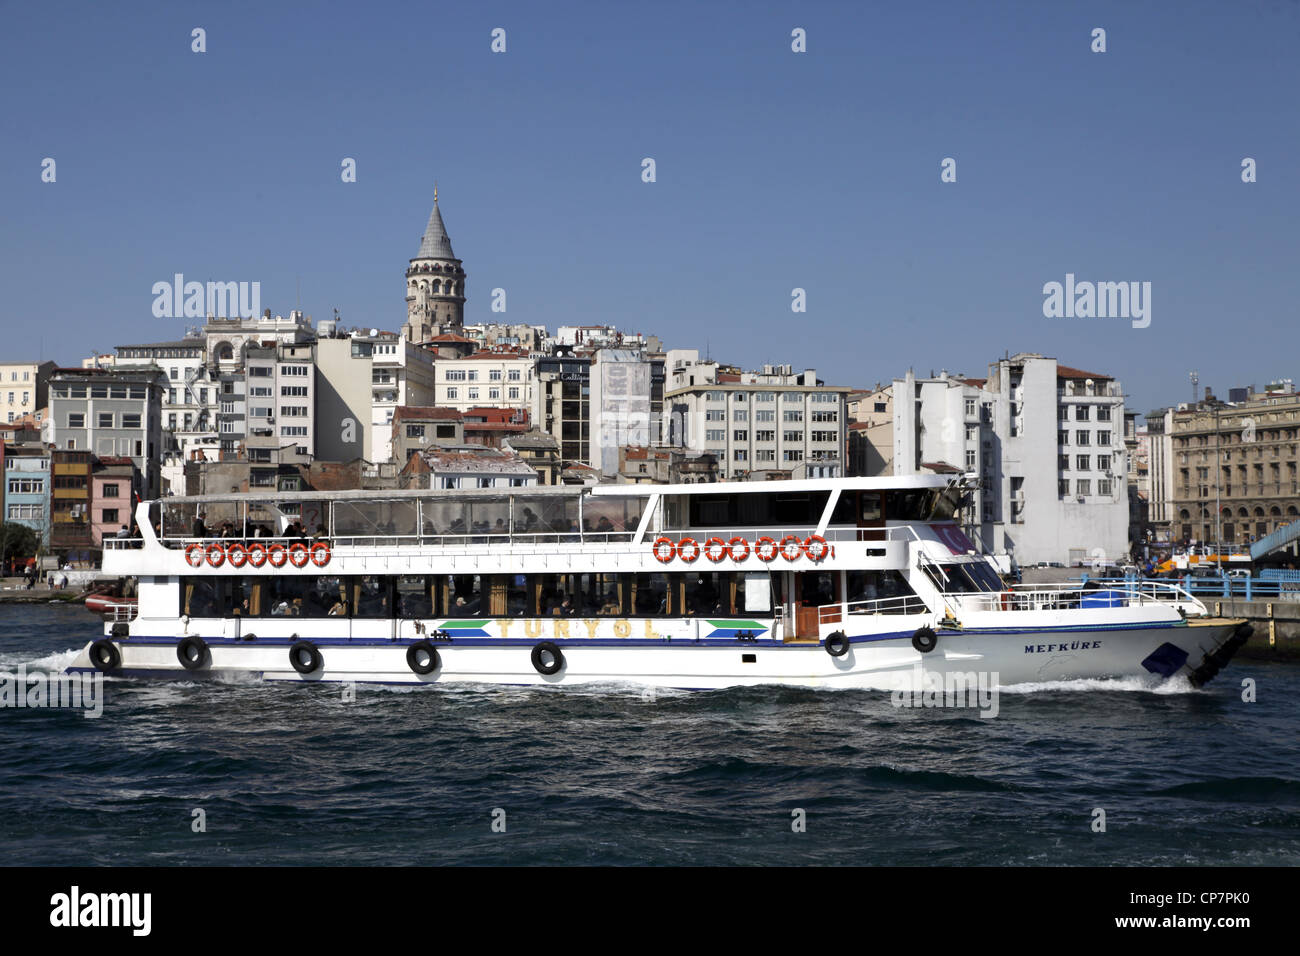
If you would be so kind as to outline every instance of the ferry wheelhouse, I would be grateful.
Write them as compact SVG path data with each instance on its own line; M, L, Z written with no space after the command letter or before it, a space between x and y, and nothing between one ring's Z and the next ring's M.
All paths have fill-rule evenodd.
M1202 602L1169 583L1143 582L1092 590L1073 585L1010 587L954 522L967 489L951 475L749 483L490 489L474 491L361 491L173 497L137 505L138 540L105 540L104 571L137 579L138 602L111 609L103 637L85 646L69 669L172 678L252 674L269 680L428 683L572 684L617 681L687 689L766 684L914 690L920 674L989 672L1003 685L1037 681L1138 676L1156 681L1181 675L1198 684L1215 675L1250 632L1244 621L1211 617Z

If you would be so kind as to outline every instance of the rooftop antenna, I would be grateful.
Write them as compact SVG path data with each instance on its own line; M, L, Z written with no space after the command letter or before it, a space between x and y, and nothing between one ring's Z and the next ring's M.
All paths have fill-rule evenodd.
M1190 370L1190 377L1192 393L1192 401L1194 404L1197 400L1199 380L1198 370Z

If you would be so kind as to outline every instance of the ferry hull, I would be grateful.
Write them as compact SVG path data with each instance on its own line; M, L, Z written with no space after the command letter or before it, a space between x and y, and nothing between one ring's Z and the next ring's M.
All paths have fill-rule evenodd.
M854 635L844 656L831 656L824 643L785 643L773 640L734 643L664 642L656 644L570 640L548 642L559 648L564 659L556 674L543 674L534 666L534 640L438 642L438 666L426 676L414 673L407 659L412 641L314 637L307 628L298 637L312 641L320 655L321 665L305 675L292 667L289 639L209 639L203 665L191 671L180 666L176 638L127 638L114 641L121 663L107 673L125 677L184 679L255 677L275 681L404 684L478 683L483 684L558 686L619 682L666 688L707 689L770 684L825 688L923 691L930 675L983 675L989 685L1008 686L1027 683L1135 677L1154 684L1181 677L1198 686L1213 677L1249 635L1249 625L1240 620L1212 619L1109 627L939 629L935 649L923 654L912 645L912 631ZM67 669L72 672L95 671L89 643Z

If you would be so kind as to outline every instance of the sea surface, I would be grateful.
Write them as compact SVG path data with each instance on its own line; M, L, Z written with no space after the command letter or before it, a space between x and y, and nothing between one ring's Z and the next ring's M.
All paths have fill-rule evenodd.
M1023 686L1002 692L998 717L982 720L973 709L896 709L887 693L766 688L648 694L632 684L569 690L454 686L395 689L360 687L350 702L339 685L106 680L103 716L92 720L73 710L0 708L0 842L6 863L35 865L446 864L1294 865L1300 862L1300 666L1235 660L1206 688L1143 686L1139 681ZM61 668L99 629L98 620L79 606L0 606L0 670ZM1244 678L1253 679L1257 701L1242 701ZM1096 832L1097 809L1105 810L1105 832Z

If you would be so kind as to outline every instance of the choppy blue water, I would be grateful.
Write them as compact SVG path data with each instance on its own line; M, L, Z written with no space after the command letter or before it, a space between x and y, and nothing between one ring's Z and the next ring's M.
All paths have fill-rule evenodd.
M1300 864L1300 667L1235 661L1207 689L1144 689L1138 682L1028 687L1001 694L999 716L985 721L966 709L897 709L884 693L765 688L645 695L635 686L580 690L432 687L404 690L360 687L350 703L337 685L107 681L104 715L94 720L70 710L0 709L0 844L11 864L943 864L1235 865ZM99 626L82 607L0 606L0 670L62 666ZM1241 680L1256 680L1258 702L1242 702ZM1092 832L1095 807L1106 811L1106 833ZM806 832L793 832L794 810L805 811ZM203 810L207 832L193 832L194 810Z

